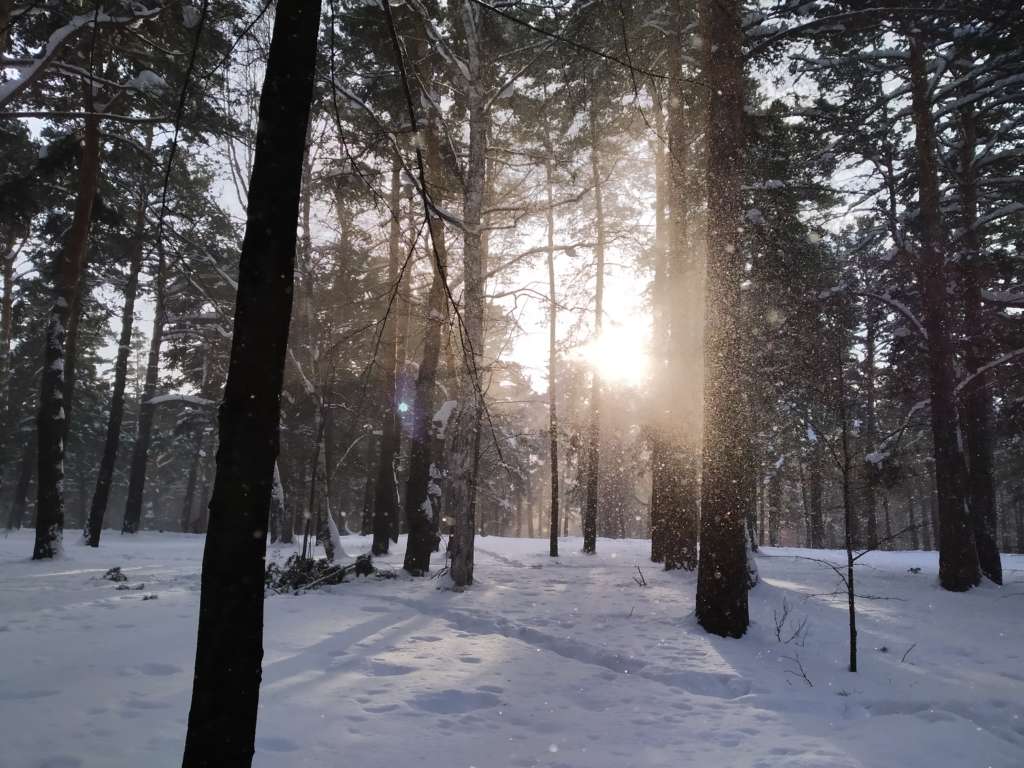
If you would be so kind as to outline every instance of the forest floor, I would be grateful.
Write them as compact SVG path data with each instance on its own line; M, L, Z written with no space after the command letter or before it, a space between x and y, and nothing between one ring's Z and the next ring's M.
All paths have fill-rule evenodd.
M1007 584L954 595L938 589L936 553L876 553L863 558L858 575L859 609L860 673L847 672L847 610L833 570L795 555L841 561L841 552L767 549L757 558L762 582L750 593L752 627L742 641L706 636L693 619L695 574L664 572L647 560L649 542L600 540L598 556L582 556L578 538L561 540L562 558L548 559L546 540L478 538L475 587L462 594L440 590L433 579L364 580L306 594L269 596L256 766L483 768L795 767L1018 768L1024 764L1024 556L1005 556ZM98 551L70 542L59 561L31 563L31 531L0 535L0 767L60 768L180 765L192 676L203 537L145 532L129 538L108 531ZM120 565L132 589L120 590L102 575ZM377 565L400 567L404 540ZM368 550L367 538L344 538L349 555ZM775 626L786 605L789 613L778 640ZM275 546L270 556L282 560L289 552Z

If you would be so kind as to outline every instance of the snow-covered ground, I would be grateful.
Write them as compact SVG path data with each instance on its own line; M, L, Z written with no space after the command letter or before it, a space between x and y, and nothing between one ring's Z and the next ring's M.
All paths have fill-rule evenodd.
M865 558L858 571L860 600L860 674L847 672L846 610L831 569L793 555L839 559L839 553L768 549L757 559L763 581L751 594L752 630L740 641L704 635L693 619L695 576L663 572L647 561L648 542L599 540L599 555L583 557L578 539L563 539L558 561L547 558L545 540L479 538L476 586L462 594L440 591L432 580L361 581L299 596L268 597L265 653L256 766L357 766L626 768L632 766L960 768L1022 768L1024 758L1024 556L1003 557L1009 584L952 595L937 588L935 553L878 553ZM0 767L154 767L180 765L193 663L202 536L146 533L127 538L108 532L99 551L70 542L62 560L30 563L31 531L0 537ZM111 566L121 566L135 590L120 590L100 576ZM805 631L789 643L778 641L774 619L788 605L783 641L806 619ZM366 539L346 538L349 554L369 549ZM404 542L378 565L399 565ZM648 586L635 583L639 563Z

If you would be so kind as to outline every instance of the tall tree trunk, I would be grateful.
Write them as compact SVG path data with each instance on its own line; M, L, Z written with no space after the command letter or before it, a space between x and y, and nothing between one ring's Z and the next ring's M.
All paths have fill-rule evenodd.
M845 585L847 589L849 646L849 672L857 672L857 630L856 625L854 555L854 529L851 523L855 516L852 504L851 481L851 460L850 431L845 370L845 350L841 348L837 368L838 376L839 412L841 428L841 454L842 500L844 519L844 547L846 555L846 570Z
M923 300L923 322L928 336L927 350L934 460L940 533L940 583L944 589L963 592L978 584L980 578L974 529L966 507L963 481L964 467L959 445L957 409L949 323L944 240L941 217L936 145L923 43L916 31L910 34L910 63L913 116L918 165L921 237L918 271Z
M912 485L907 490L908 524L912 549L916 551L920 549L920 533L918 529L917 504Z
M554 247L553 154L554 153L549 140L546 145L547 156L545 166L546 196L547 261L548 283L548 390L549 430L550 506L549 557L559 557L558 540L560 523L559 494L559 424L557 412L557 302Z
M72 308L76 305L89 238L93 208L98 184L100 143L98 117L87 117L84 121L77 192L73 218L67 241L54 264L54 299L46 330L37 427L38 465L36 528L33 559L51 558L60 551L64 519L64 496L63 491L66 415L64 398L65 388L64 371L65 336Z
M11 13L13 0L0 0L0 54L5 54L11 23Z
M395 464L400 443L400 427L398 407L399 388L398 365L398 328L401 309L401 279L400 272L403 268L401 249L401 171L400 158L395 157L392 164L390 199L391 216L389 238L388 283L396 300L391 302L381 337L382 372L381 377L386 391L382 411L382 430L377 468L373 507L375 545L378 531L389 536L399 531L395 524L399 502L396 484Z
M437 549L438 536L434 523L433 499L440 493L440 473L434 462L439 456L433 445L434 439L433 421L436 383L442 344L442 332L446 325L447 291L445 283L447 268L447 250L443 220L427 211L429 236L428 257L433 269L433 277L427 299L426 325L421 356L416 381L410 434L409 465L405 497L405 516L408 534L403 568L415 576L429 574L431 553ZM430 200L435 206L442 207L444 203L445 175L440 146L438 118L433 110L428 110L422 129L425 140L425 183ZM418 74L421 82L429 82L431 74L426 55L424 33L417 48Z
M320 12L320 0L279 4L277 9L261 99L252 176L249 188L246 231L240 258L232 349L219 422L217 465L202 572L197 653L193 689L183 761L183 768L230 768L250 766L253 758L262 660L263 604L267 517L279 444L280 402L291 312L302 161L312 93Z
M91 504L89 519L84 531L85 541L92 547L98 547L120 442L125 402L125 392L134 321L134 310L143 258L148 191L144 184L139 195L130 248L129 270L125 287L118 351L114 368L114 381L104 445ZM147 134L147 148L151 146L152 136L152 130Z
M777 462L769 479L768 496L768 522L769 544L774 547L779 546L780 542L783 492L783 466L782 462Z
M197 447L193 454L190 462L182 508L180 527L181 532L187 533L192 530L193 511L195 507L195 498L201 461L200 451ZM271 519L271 540L276 541L278 532L273 529L273 519ZM192 440L201 439L201 435L192 434Z
M487 153L489 118L484 90L483 32L484 20L481 9L469 0L461 2L462 24L467 47L468 80L466 90L469 119L469 143L464 182L463 205L463 264L464 296L463 328L456 330L462 344L464 370L463 401L460 405L451 455L449 506L453 513L455 523L450 572L455 588L462 588L473 583L477 472L479 461L481 422L484 409L484 269L483 212L487 175Z
M704 79L710 86L707 135L708 244L705 295L704 366L704 409L701 520L696 615L704 629L717 635L741 637L748 627L748 579L743 524L747 491L736 479L742 476L746 450L735 433L746 421L744 376L741 282L744 278L744 261L739 234L742 218L744 78L740 3L735 0L702 0L700 8L704 56Z
M670 500L669 491L673 473L669 465L669 427L667 418L672 388L667 367L671 344L669 310L669 278L668 267L669 245L667 208L669 203L669 184L666 151L664 109L660 89L653 88L656 139L652 143L655 160L655 266L652 290L654 341L655 346L654 393L656 414L651 424L651 478L652 482L650 516L651 562L664 562L666 545L665 510Z
M695 570L698 562L700 484L699 441L701 398L701 299L702 265L691 237L690 218L696 191L692 182L690 149L692 120L688 119L685 94L680 79L669 101L668 115L669 249L668 259L669 291L667 299L670 342L666 371L670 393L665 421L667 426L665 462L672 477L667 484L662 523L664 531L664 560L666 570L678 569ZM674 77L682 78L682 49L686 33L682 2L675 2L672 13L676 44L669 47L669 67Z
M601 382L597 368L593 367L591 373L591 387L585 461L585 493L583 515L583 552L589 554L596 553L599 494L601 433ZM595 293L594 338L599 339L602 331L605 260L605 226L603 204L603 182L601 176L600 133L598 125L598 110L592 89L589 107L591 166L594 189L595 221Z
M160 360L166 315L165 289L167 267L165 251L162 243L157 243L158 256L157 269L154 278L154 316L142 398L139 409L137 433L130 466L128 487L122 533L135 533L140 529L146 479L148 458L157 406L152 401L156 394L159 378Z
M867 444L873 448L878 445L878 436L876 412L876 385L875 380L877 336L877 318L873 309L868 308L865 314L865 349L864 370L865 424L864 436ZM854 541L854 546L866 546L870 549L877 549L879 540L878 535L877 504L874 468L868 466L867 462L862 462L860 468L861 474L865 475L864 482L864 498L866 529L866 541Z
M824 452L821 446L819 435L812 448L812 455L809 470L809 487L808 492L809 500L810 548L821 548L825 546L825 537L823 507L823 476Z
M6 453L7 442L14 431L11 386L11 351L13 328L14 263L17 255L13 233L9 243L0 242L2 265L2 298L0 298L0 452ZM4 472L0 470L0 484L2 484ZM15 527L10 520L9 528ZM0 52L4 48L0 44ZM1 4L7 0L0 0Z
M37 450L37 432L33 430L26 444L19 462L19 468L15 485L9 513L8 528L13 529L22 527L26 513L29 487L31 483L36 462Z
M967 450L967 493L981 572L995 584L1002 584L1003 580L997 537L997 509L993 474L992 419L992 396L989 388L990 378L986 372L980 370L992 357L988 348L988 336L982 315L981 268L983 258L981 238L978 229L978 208L975 157L977 141L977 123L974 105L969 103L959 109L961 133L958 182L963 231L964 253L961 262L961 298L963 312L964 361L968 372L975 375L962 394L960 416Z

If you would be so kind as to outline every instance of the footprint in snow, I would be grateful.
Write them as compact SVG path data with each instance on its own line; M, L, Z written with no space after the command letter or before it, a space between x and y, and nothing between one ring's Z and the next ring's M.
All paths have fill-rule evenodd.
M299 750L299 745L295 742L289 739L280 737L258 737L255 740L257 750L276 752L289 752Z
M151 676L168 676L183 672L181 668L175 665L149 662L139 665L137 669L143 674Z
M496 706L501 702L497 695L487 692L467 692L451 689L418 695L409 702L414 707L421 710L438 714L463 714L477 710Z

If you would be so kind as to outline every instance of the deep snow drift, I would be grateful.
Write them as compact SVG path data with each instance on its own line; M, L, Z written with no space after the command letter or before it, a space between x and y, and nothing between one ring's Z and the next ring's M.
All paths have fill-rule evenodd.
M878 553L865 557L858 569L858 593L877 598L859 601L860 674L846 672L846 607L831 569L793 555L841 559L840 552L768 549L757 560L763 582L751 592L752 629L741 641L705 636L693 619L695 575L664 572L647 560L648 542L600 540L598 556L582 556L578 539L562 539L560 560L548 559L546 540L478 538L477 585L463 595L439 590L434 580L361 581L299 596L269 596L267 603L266 652L255 765L381 768L413 764L430 768L696 766L785 768L789 766L956 767L1021 768L1024 759L1024 556L1004 556L1008 585L952 595L938 589L936 553ZM0 767L180 766L193 664L202 536L146 533L127 538L108 531L99 551L80 546L72 532L60 561L31 563L31 531L0 536ZM805 630L786 644L775 636L784 601L790 612L781 636L787 641L806 618ZM124 590L101 575L116 565L129 577ZM349 555L368 550L368 539L345 538ZM380 565L400 566L404 540ZM282 560L287 552L274 546L271 555ZM637 584L639 563L648 586Z

